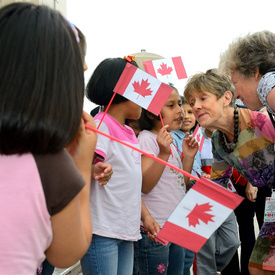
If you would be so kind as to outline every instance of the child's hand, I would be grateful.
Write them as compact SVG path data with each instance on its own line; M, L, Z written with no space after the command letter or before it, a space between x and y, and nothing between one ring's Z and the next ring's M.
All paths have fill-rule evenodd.
M151 215L147 215L143 222L144 229L145 228L148 232L148 238L149 238L153 241L155 241L155 238L158 233L159 233L160 229L160 227L158 223L153 219Z
M194 137L188 133L187 132L187 137L183 140L182 147L182 151L185 157L189 157L191 158L195 157L196 154L198 150L198 143Z
M91 166L93 159L94 151L96 144L97 138L97 134L91 130L85 128L85 124L86 124L96 129L96 125L93 118L87 113L83 111L80 127L78 132L76 136L69 146L66 148L69 153L72 157L73 158L76 165L80 171L89 171L90 174L91 172Z
M161 128L158 134L157 139L156 139L159 146L160 152L161 153L165 154L169 154L170 156L170 146L173 142L173 137L171 133L166 131L166 129L170 126L166 125L165 126Z
M102 186L102 185L106 185L107 183L110 179L113 173L112 166L111 164L100 162L97 163L93 165L93 169L92 176L94 179L99 181L99 185Z

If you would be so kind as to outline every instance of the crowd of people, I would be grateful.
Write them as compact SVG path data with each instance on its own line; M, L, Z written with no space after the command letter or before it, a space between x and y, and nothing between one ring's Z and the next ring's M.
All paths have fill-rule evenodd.
M83 274L114 275L143 275L152 274L189 275L192 267L195 275L238 274L275 274L275 219L265 220L265 200L273 195L274 182L275 100L275 33L263 31L241 37L233 41L221 56L218 68L195 74L189 78L182 94L170 83L172 91L158 116L113 91L127 63L139 67L133 56L125 58L107 58L98 64L84 89L84 78L86 46L85 37L81 31L58 12L47 7L28 3L14 3L0 9L0 194L0 274L52 274L55 267L66 268L80 261ZM157 240L157 235L177 205L196 182L187 176L166 166L166 162L197 177L206 177L246 198L235 211L231 213L197 253L170 242L166 246ZM200 153L198 143L192 134L197 124L201 127L206 140ZM98 106L90 115L82 110L85 90L87 98ZM256 213L260 232L255 241L253 214ZM127 146L107 137L96 133L93 128L131 145ZM240 267L237 249L241 245ZM235 103L235 99L241 100L244 106ZM157 161L148 155L163 161Z

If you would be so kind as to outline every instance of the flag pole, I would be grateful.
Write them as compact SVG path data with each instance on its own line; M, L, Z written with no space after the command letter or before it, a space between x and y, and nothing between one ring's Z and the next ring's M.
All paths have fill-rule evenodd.
M98 130L100 126L109 108L116 94L116 93L115 91L107 107L106 106L106 110L105 110L103 115L101 119L97 128Z
M174 170L179 172L186 176L195 180L196 181L200 180L198 179L200 178L196 177L189 173L175 166L174 166L167 162L144 151L118 139L118 138L111 136L95 128L90 127L92 126L85 125L85 128L95 132L104 136L119 143L128 147L152 159L173 169Z

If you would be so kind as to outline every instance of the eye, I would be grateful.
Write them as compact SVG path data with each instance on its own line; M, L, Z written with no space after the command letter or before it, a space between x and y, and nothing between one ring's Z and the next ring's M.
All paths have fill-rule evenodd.
M194 102L189 102L189 105L192 107L194 107Z
M182 103L178 103L179 107L182 107Z

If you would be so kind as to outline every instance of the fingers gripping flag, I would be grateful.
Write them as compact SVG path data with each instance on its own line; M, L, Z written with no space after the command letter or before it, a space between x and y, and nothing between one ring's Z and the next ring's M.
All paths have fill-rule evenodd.
M200 127L198 123L193 134L193 137L197 140L199 147L198 151L199 150L201 152L205 137L204 139L204 137Z
M174 58L163 59L159 59L151 61L148 61L143 63L145 71L151 75L155 77L164 82L169 82L178 81L176 80L187 78L187 76L181 57L172 57Z
M173 88L163 83L159 80L138 68L134 66L129 63L127 63L125 68L121 76L113 91L125 97L140 106L156 115L159 115L160 111L167 100L173 89Z
M198 251L215 231L226 219L231 213L241 202L243 198L231 192L209 180L202 177L188 192L170 216L157 236L158 237L179 245L198 253Z

